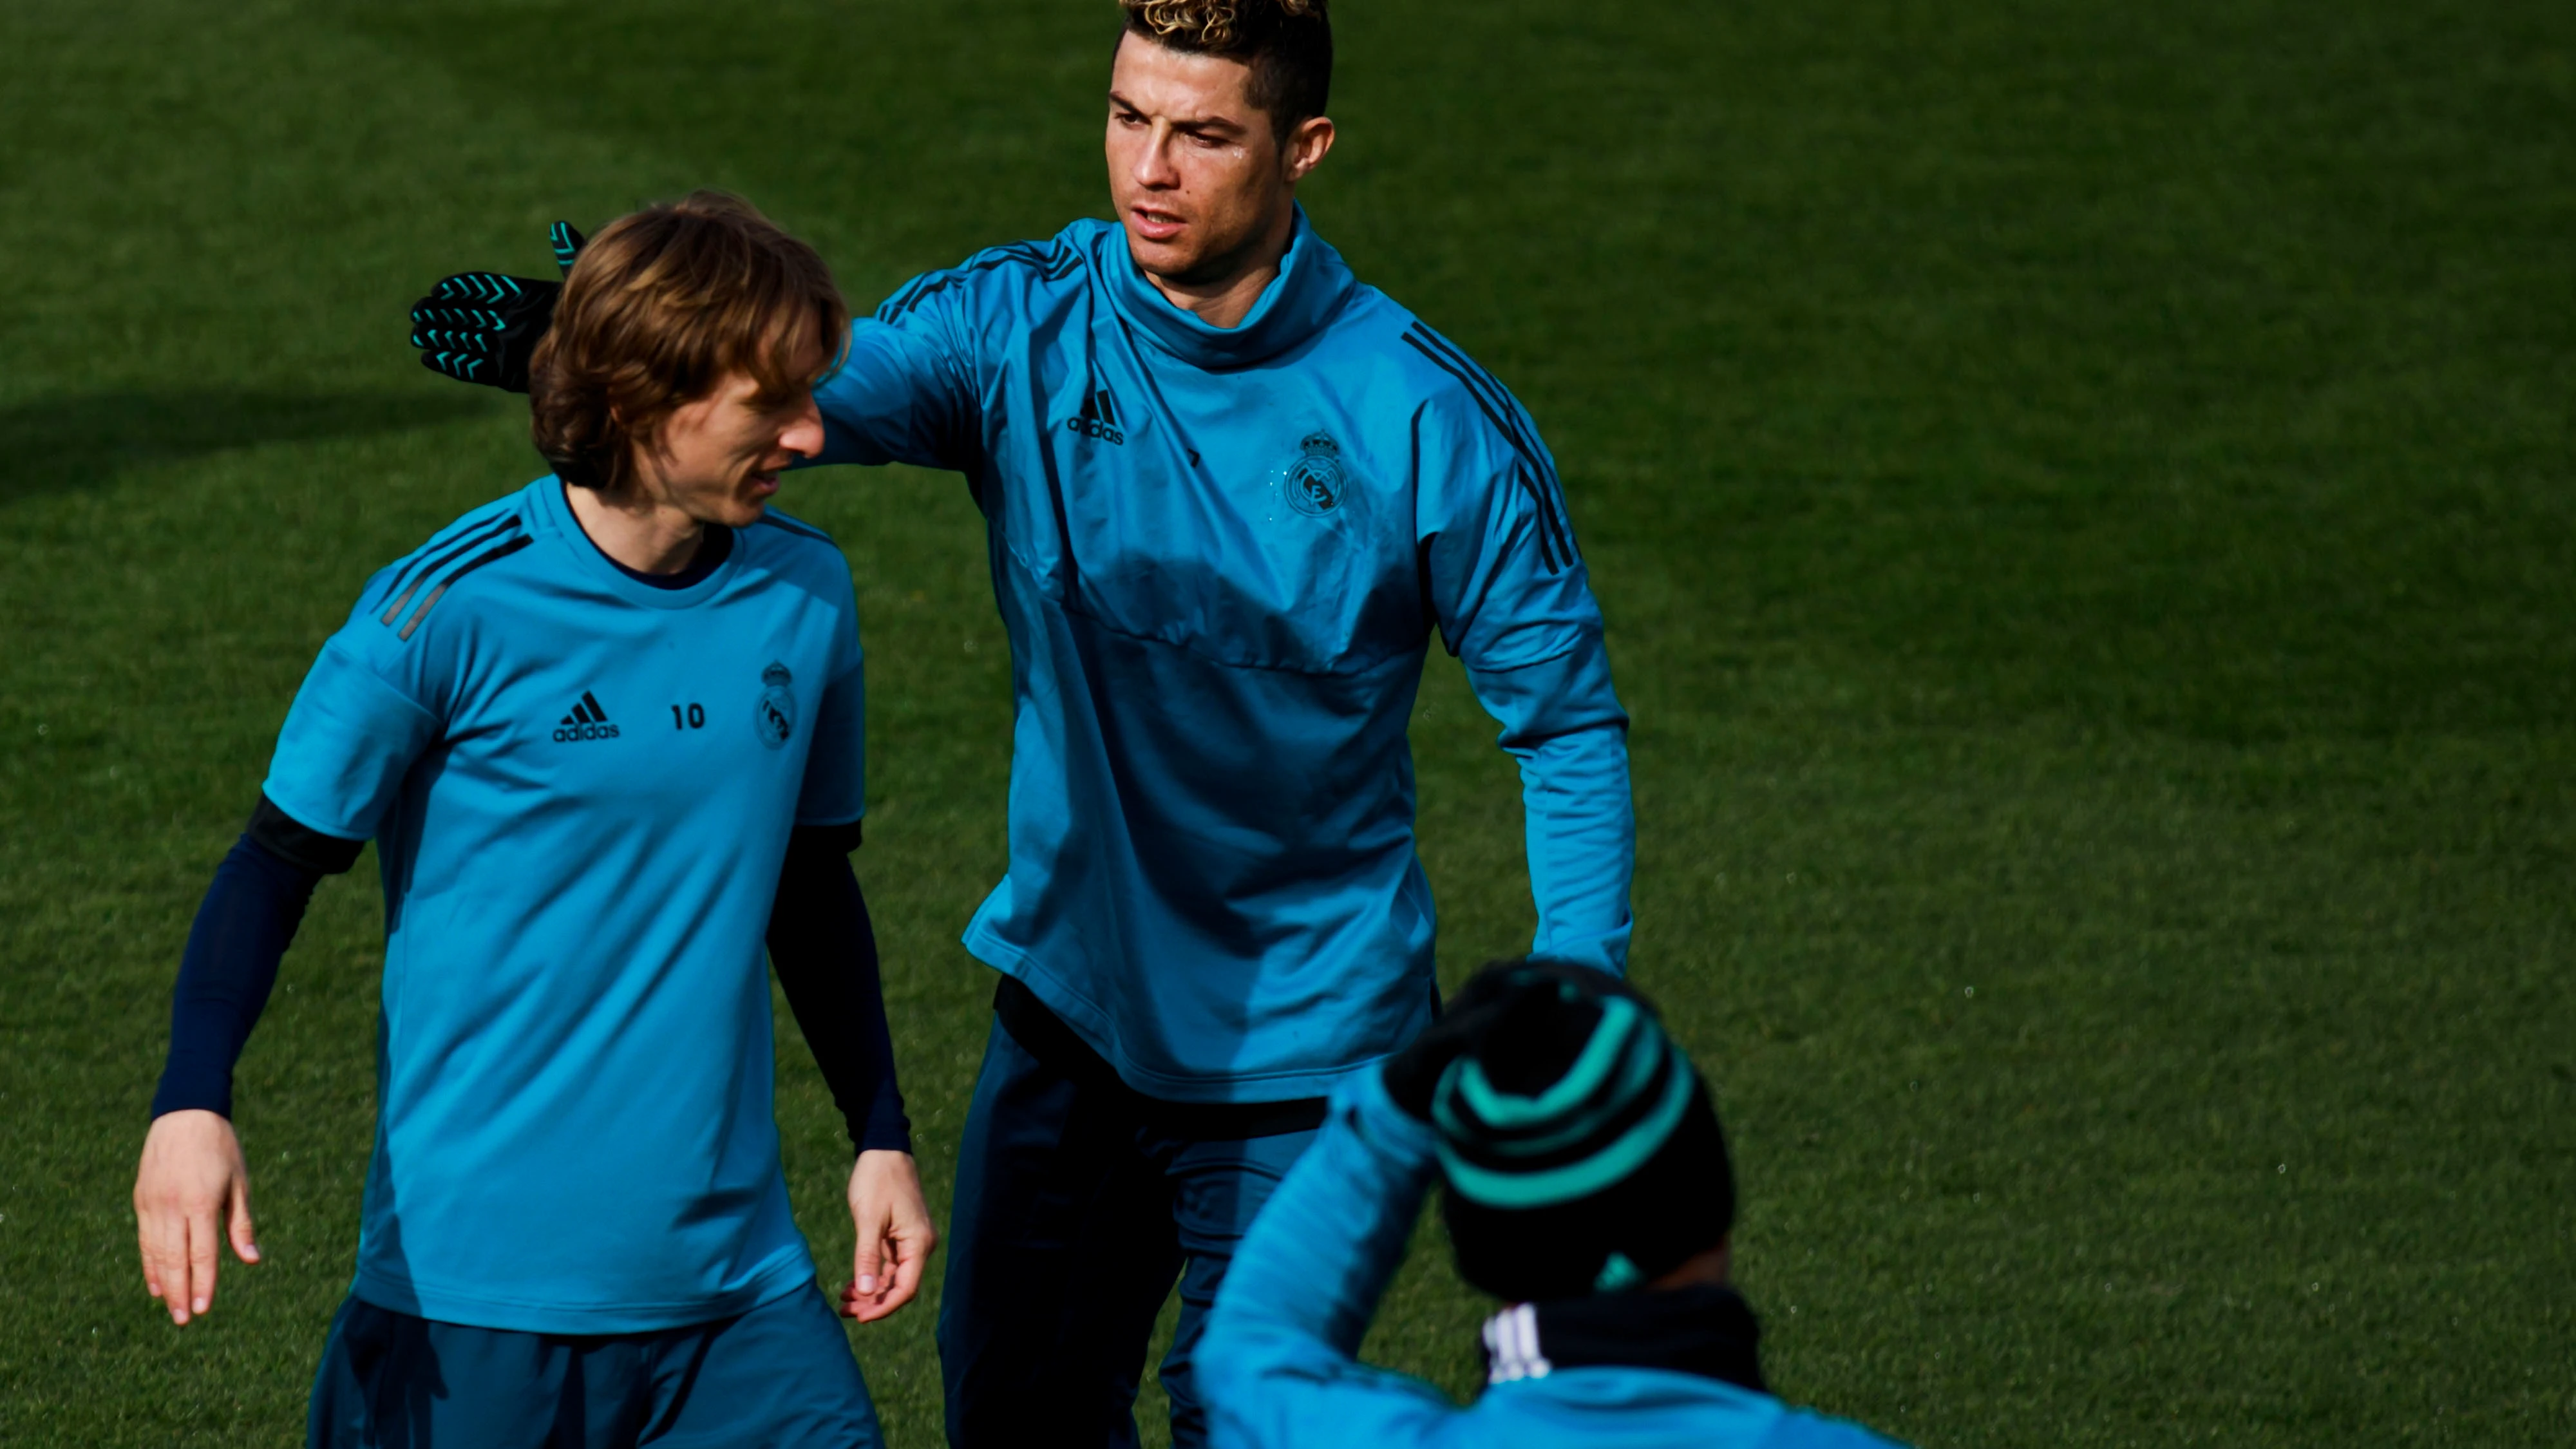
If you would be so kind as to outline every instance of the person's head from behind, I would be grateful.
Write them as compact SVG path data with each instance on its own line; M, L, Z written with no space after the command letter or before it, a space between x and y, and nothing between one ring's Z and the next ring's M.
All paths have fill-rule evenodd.
M1325 116L1332 68L1332 41L1325 0L1121 0L1125 17L1109 90L1106 149L1113 200L1137 264L1160 279L1185 284L1220 281L1284 244L1293 223L1294 189L1333 145L1333 123Z
M1704 1080L1666 1033L1646 999L1619 979L1584 968L1517 961L1490 965L1461 991L1448 1010L1472 1025L1468 1045L1437 1081L1431 1106L1444 1182L1442 1205L1462 1278L1488 1293L1511 1302L1556 1300L1603 1292L1723 1282L1736 1201L1725 1142Z
M821 257L738 198L705 191L629 214L607 227L581 251L529 370L534 445L564 481L626 504L674 508L699 522L744 526L758 520L785 467L822 449L822 427L811 392L848 332L849 311Z

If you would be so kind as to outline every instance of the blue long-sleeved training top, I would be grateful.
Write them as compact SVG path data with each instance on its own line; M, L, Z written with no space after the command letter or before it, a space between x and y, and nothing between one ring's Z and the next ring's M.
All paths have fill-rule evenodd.
M830 440L821 462L908 463L964 472L988 524L989 569L1013 651L1015 722L1008 869L964 934L975 956L1024 982L1144 1094L1175 1101L1272 1101L1316 1095L1410 1039L1432 1014L1433 903L1413 842L1414 780L1406 730L1432 630L1457 654L1522 772L1529 871L1539 916L1533 951L1618 971L1627 952L1634 833L1623 714L1552 458L1519 403L1462 352L1352 273L1301 215L1281 272L1238 327L1218 330L1166 301L1134 264L1117 225L1081 220L1050 241L1005 246L911 281L853 329L847 356L818 392Z
M1859 1425L1788 1407L1767 1393L1703 1374L1609 1362L1550 1367L1542 1340L1517 1345L1510 1367L1472 1406L1461 1408L1428 1383L1357 1362L1356 1352L1376 1305L1403 1258L1405 1245L1437 1169L1434 1134L1390 1101L1378 1071L1353 1076L1334 1096L1324 1129L1280 1185L1237 1249L1195 1358L1217 1449L1305 1449L1354 1444L1393 1449L1896 1449ZM1524 1316L1518 1332L1536 1338Z

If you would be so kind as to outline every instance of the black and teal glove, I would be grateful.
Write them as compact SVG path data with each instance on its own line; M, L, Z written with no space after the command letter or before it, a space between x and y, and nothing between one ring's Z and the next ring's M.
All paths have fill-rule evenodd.
M493 386L512 392L528 392L529 363L539 339L545 334L562 288L562 283L486 272L467 272L449 276L411 307L411 344L420 350L423 366L459 380ZM566 221L556 221L550 229L550 239L560 271L567 276L586 238Z

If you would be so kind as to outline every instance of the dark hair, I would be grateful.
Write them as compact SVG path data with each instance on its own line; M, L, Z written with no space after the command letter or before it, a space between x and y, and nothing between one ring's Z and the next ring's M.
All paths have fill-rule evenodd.
M1179 52L1211 55L1249 65L1248 102L1271 117L1276 138L1283 140L1297 124L1327 112L1333 61L1333 46L1326 0L1121 0L1127 31Z
M815 381L795 371L799 350L813 337L833 349L848 328L849 311L821 257L740 198L700 190L678 202L653 205L615 221L582 249L530 364L531 432L536 449L566 483L609 490L622 486L633 446L651 443L673 410L709 394L730 373L748 373L758 381L764 401L787 397Z

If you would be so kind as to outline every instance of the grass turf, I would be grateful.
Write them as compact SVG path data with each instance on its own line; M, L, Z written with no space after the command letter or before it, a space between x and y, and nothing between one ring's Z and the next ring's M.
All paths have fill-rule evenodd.
M1801 8L1351 0L1342 13L1341 144L1308 204L1352 262L1516 386L1561 458L1632 712L1641 829L1636 966L1718 1082L1747 1195L1738 1253L1782 1391L1930 1445L2557 1443L2576 1435L2576 890L2576 523L2567 410L2576 390L2576 11L2554 5L1863 3ZM377 904L366 872L322 891L240 1077L267 1267L230 1271L211 1319L175 1333L142 1297L126 1201L179 944L307 659L371 568L532 471L514 403L426 378L400 343L400 307L459 265L545 266L541 230L707 182L740 189L819 244L863 305L911 273L1103 208L1094 118L1112 22L1104 4L623 6L21 0L0 17L0 620L0 1438L28 1444L272 1444L293 1438L312 1356L348 1274L368 1133ZM788 506L836 531L857 567L874 663L869 884L927 1173L941 1210L989 982L953 938L1000 864L1008 681L970 509L953 479L901 472L802 476ZM1452 663L1435 658L1414 731L1448 977L1527 938L1514 785ZM1391 1297L1370 1353L1466 1391L1475 1307L1429 1234ZM799 1215L827 1264L845 1251L837 1126L783 1015L779 1108ZM854 1338L897 1446L938 1441L929 1302Z

